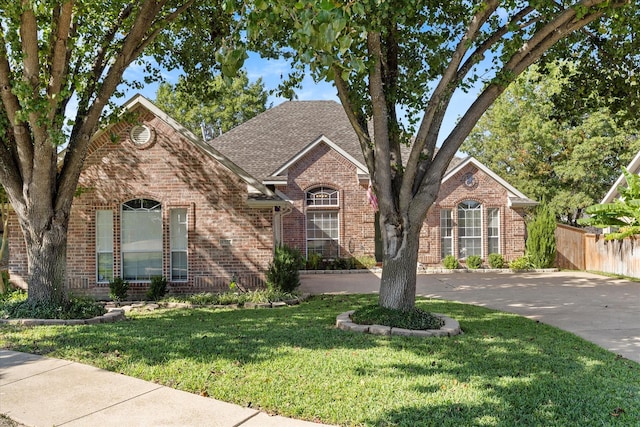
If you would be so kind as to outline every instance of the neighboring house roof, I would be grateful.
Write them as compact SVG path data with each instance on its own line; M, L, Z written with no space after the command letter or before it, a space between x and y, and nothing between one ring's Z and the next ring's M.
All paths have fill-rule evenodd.
M621 185L626 185L626 179L622 173L620 176L612 186L609 191L605 196L600 203L602 204L607 203L611 203L620 196L618 189ZM636 174L640 173L640 150L637 154L627 167L628 172Z
M125 103L123 107L125 111L133 111L140 107L144 108L173 128L178 134L182 135L185 139L217 161L236 175L247 184L248 192L248 204L255 207L281 205L286 203L260 181L255 178L246 171L210 145L205 143L204 141L167 114L142 95L137 94ZM108 127L94 134L94 140L110 128Z
M207 143L224 154L236 164L240 165L255 177L264 181L270 181L294 161L321 142L327 143L361 167L364 163L364 158L356 135L341 105L334 101L287 101L260 114Z
M519 207L530 207L538 205L538 202L531 199L526 196L478 160L473 157L468 157L458 162L455 166L449 169L443 178L442 183L444 183L470 164L481 170L495 180L507 190L508 194L508 206L516 208Z

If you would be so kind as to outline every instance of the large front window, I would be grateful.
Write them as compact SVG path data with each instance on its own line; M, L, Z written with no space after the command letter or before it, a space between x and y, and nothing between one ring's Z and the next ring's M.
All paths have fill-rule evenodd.
M306 200L307 210L306 214L307 256L316 253L320 254L323 258L334 259L339 257L339 223L338 210L339 204L338 191L328 187L319 187L309 190L306 194Z
M464 259L471 255L482 256L482 224L481 205L474 201L466 201L458 204L458 220L459 258Z
M160 202L147 199L135 199L122 204L121 229L122 276L125 280L134 281L148 281L154 276L162 276L162 211Z

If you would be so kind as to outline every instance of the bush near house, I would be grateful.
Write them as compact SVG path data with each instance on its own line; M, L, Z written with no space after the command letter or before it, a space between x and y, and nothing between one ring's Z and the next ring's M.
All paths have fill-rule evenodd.
M167 291L167 281L165 277L159 276L152 276L150 286L146 293L147 299L154 301L157 301L166 295Z
M497 253L491 253L488 258L488 262L490 267L494 269L499 269L504 268L504 267L506 263L503 256L501 254Z
M116 277L109 282L109 287L110 291L109 294L110 298L116 301L121 301L126 299L128 294L129 287L129 283L120 277Z
M467 268L472 269L477 269L481 267L483 262L481 257L477 255L471 255L467 257L466 262Z
M455 256L451 255L447 255L442 261L445 268L450 269L455 269L459 268L459 263Z
M275 250L273 261L269 265L266 275L268 289L286 292L292 292L300 285L299 270L304 266L305 262L303 257L299 250L285 245L278 245Z
M546 205L540 205L536 210L534 218L527 224L528 237L526 243L526 253L533 268L549 268L553 267L556 256L556 243L555 236L556 222L555 213Z

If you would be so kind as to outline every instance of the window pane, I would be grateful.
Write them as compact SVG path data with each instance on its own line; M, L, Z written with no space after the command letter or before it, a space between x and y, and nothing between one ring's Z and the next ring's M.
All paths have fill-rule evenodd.
M459 225L458 223L459 249L459 257L463 259L471 255L475 255L482 256L482 237L481 205L474 201L465 201L459 204L458 209Z
M187 250L187 209L171 209L170 228L170 237L172 250Z
M449 209L443 209L440 213L441 250L441 258L445 258L448 254L449 255L453 253L453 242L452 225L453 225L452 218L452 211Z
M178 281L182 281L187 280L188 260L187 255L188 239L187 216L187 210L182 207L177 209L172 209L170 215L170 235L171 257L171 280Z
M495 208L487 209L488 221L488 249L489 253L500 253L499 235L500 235L499 209Z
M109 210L98 210L96 213L96 252L113 252L113 212Z
M105 252L103 253L97 253L97 282L107 282L113 279L113 252Z
M321 253L326 258L334 258L338 256L339 225L337 212L316 212L312 211L307 213L307 250L308 254L315 253Z
M121 225L122 276L126 280L149 280L153 276L162 276L162 215L160 203L152 200L144 199L139 199L123 203Z
M153 250L162 251L162 216L161 212L130 211L123 211L122 216L122 250L126 252L131 251L149 251Z
M172 252L171 257L171 276L172 280L177 281L183 281L188 279L187 274L188 270L187 257L187 252Z
M126 280L149 280L154 276L162 276L162 252L132 252L123 254L123 278Z
M332 188L328 187L318 187L308 191L306 194L307 206L338 206L338 191Z

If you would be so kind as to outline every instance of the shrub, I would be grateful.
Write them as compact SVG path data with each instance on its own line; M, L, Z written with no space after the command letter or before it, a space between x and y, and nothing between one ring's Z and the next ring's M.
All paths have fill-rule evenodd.
M477 269L481 267L483 262L481 257L477 255L471 255L466 258L466 264L468 268L473 269Z
M164 277L160 276L152 276L150 286L146 293L147 299L154 301L156 301L164 297L167 292L167 281Z
M549 268L553 266L556 255L556 244L555 237L556 221L554 212L545 205L538 206L538 208L532 221L527 225L528 237L526 243L526 253L529 257L531 263L534 268Z
M375 257L367 255L363 255L356 258L356 267L359 268L366 269L370 269L376 266L377 264Z
M509 268L512 270L528 270L532 268L531 262L528 256L527 255L519 257L513 260L509 263Z
M268 290L277 290L285 292L292 292L300 285L299 272L300 268L304 265L304 259L299 250L290 247L286 245L278 245L276 248L273 261L269 265L269 267L266 273L267 284Z
M455 269L459 268L459 263L455 256L451 255L447 255L442 261L445 268L450 269Z
M308 255L306 263L306 267L311 270L318 270L320 267L322 260L322 255L319 253L315 252Z
M104 307L91 298L86 297L72 296L61 305L51 304L35 304L27 300L27 294L22 291L12 292L11 297L1 302L0 303L0 317L15 318L59 319L85 319L103 315L105 311Z
M382 307L378 305L368 305L358 309L350 316L353 322L359 324L374 324L416 330L439 329L444 325L444 321L430 313L424 311L419 308L415 307L408 311L397 310Z
M129 283L120 277L116 277L109 282L109 287L110 291L109 294L110 298L116 301L121 301L127 298L129 287Z
M504 268L505 264L505 261L502 255L498 253L491 253L488 258L488 262L490 267L495 269L499 269Z

